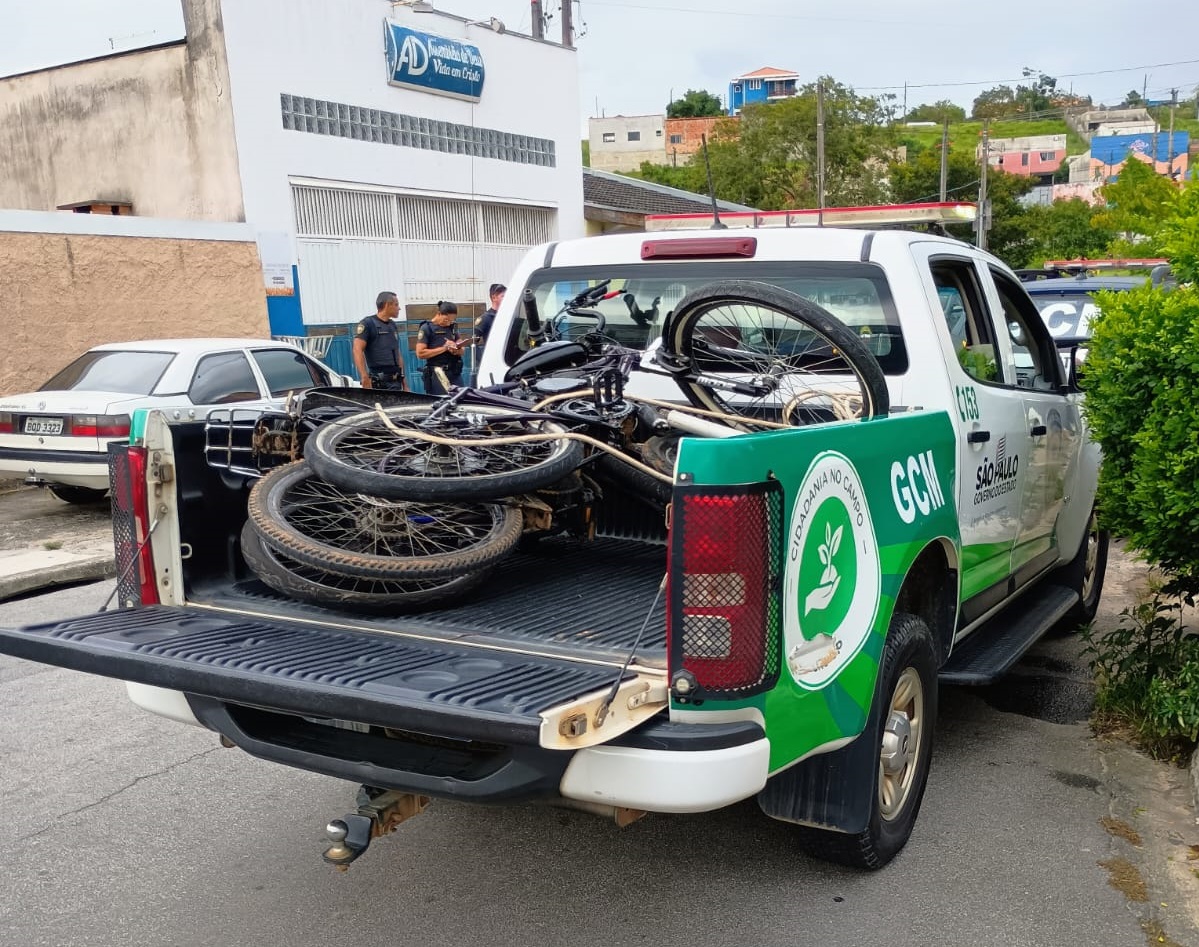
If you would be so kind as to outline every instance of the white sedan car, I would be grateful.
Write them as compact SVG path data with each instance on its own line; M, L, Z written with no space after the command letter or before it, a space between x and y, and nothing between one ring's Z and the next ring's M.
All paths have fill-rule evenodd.
M203 419L212 408L236 404L244 408L280 406L290 392L321 386L345 386L354 384L293 345L268 340L205 338L114 343L96 346L65 367L37 391L0 398L0 476L45 486L69 504L101 500L108 489L107 447L111 441L128 438L132 414L139 408L158 408L178 419Z

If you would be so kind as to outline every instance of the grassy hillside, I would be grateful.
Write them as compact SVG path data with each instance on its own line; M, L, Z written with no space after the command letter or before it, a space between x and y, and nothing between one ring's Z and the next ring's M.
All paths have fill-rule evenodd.
M1061 134L1067 134L1067 153L1071 155L1083 153L1088 149L1086 143L1066 125L1064 119L1039 121L992 121L990 128L991 138L1007 138ZM901 144L907 145L910 152L917 153L926 148L938 147L941 137L941 128L909 128L901 126L897 129ZM981 141L982 121L970 121L951 125L949 131L951 149L955 151L973 151Z

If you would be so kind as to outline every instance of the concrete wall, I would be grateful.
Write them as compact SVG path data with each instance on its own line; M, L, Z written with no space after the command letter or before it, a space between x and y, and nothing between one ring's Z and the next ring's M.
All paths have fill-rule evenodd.
M665 164L668 157L664 127L665 115L620 116L589 119L589 132L591 167L609 171L622 171L637 170L643 162ZM630 134L638 136L637 140L630 140ZM613 141L605 141L605 136L611 136Z
M0 305L4 313L5 357L0 363L0 396L35 389L71 360L96 344L152 338L223 336L269 338L263 277L253 237L245 226L156 221L131 218L12 211L0 213Z
M218 0L185 0L184 11L188 38L185 44L134 52L0 80L0 207L49 211L60 205L95 198L133 202L133 214L157 217L234 221L244 219Z

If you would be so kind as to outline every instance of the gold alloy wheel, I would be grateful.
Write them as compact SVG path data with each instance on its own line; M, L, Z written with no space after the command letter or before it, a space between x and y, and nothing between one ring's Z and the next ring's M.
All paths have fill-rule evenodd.
M1093 511L1087 526L1085 559L1081 595L1081 600L1084 604L1088 602L1095 586L1096 580L1100 541L1096 515Z
M891 697L887 720L881 743L878 790L881 817L886 821L893 820L902 812L914 785L924 738L924 688L919 674L915 668L907 667L900 676Z

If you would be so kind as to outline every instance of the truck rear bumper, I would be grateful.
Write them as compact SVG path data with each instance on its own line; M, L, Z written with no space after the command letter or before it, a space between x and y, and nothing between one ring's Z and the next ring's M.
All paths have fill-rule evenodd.
M754 795L765 786L768 773L770 749L768 740L764 737L744 744L717 749L682 752L615 746L602 746L576 751L560 782L560 793L565 798L633 809L670 813L694 813L718 809Z

